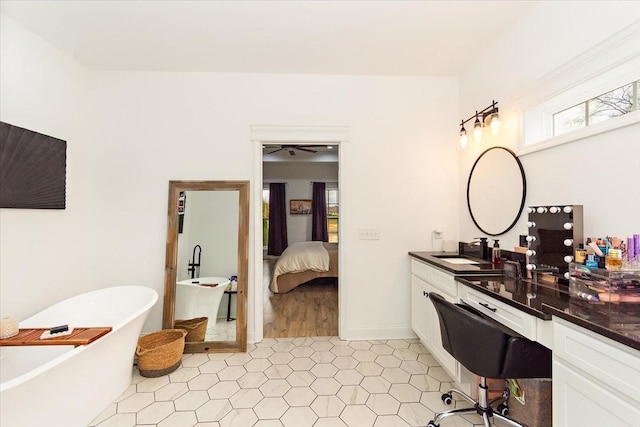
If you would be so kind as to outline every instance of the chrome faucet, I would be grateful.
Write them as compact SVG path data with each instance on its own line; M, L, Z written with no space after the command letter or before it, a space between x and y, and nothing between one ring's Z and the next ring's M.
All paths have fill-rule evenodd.
M188 270L191 274L192 279L200 277L200 263L201 253L202 249L200 245L195 245L193 249L192 258L188 265ZM198 250L197 255L197 261L196 258L196 250Z

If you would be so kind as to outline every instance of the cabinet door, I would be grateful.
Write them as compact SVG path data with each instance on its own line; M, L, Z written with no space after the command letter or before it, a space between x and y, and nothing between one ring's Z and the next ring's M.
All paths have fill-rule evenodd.
M430 292L442 293L438 289L417 277L412 276L412 281L422 290L420 294L422 301L415 309L412 306L412 316L416 315L419 319L420 328L425 328L424 334L426 338L423 343L429 351L454 380L459 381L460 379L457 369L458 365L455 359L442 347L442 343L439 320L437 313L433 304L427 297ZM455 302L454 298L447 295L442 296L451 302Z
M442 337L440 334L440 321L435 307L431 301L427 299L425 310L424 309L429 325L429 334L431 338L431 347L429 350L431 353L455 381L460 382L460 375L458 371L458 362L442 346ZM427 292L433 292L440 293L439 290L430 285L427 284ZM456 303L456 301L448 295L440 295L448 301Z
M411 279L411 323L413 331L417 334L425 347L429 350L431 338L429 335L428 318L425 312L428 301L428 296L427 283L416 276L412 274Z
M592 381L582 372L578 372L554 357L553 368L553 425L567 427L601 426L614 427L626 427L637 426L640 418L640 407L624 399L617 393L596 382Z

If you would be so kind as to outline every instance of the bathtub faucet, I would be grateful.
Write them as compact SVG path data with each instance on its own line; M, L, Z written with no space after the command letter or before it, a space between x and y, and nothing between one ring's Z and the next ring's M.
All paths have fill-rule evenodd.
M192 279L199 277L200 273L200 263L201 253L202 249L200 245L195 245L193 249L192 259L188 265L188 270L191 274ZM197 251L197 260L196 257L196 249Z

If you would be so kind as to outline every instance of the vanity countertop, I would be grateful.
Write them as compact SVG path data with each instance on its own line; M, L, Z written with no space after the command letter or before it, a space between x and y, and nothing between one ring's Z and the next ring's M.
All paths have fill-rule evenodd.
M531 315L549 321L553 315L597 333L629 347L640 351L640 303L622 303L592 302L570 297L568 287L561 284L543 282L537 283L527 280L516 280L493 274L497 270L483 269L476 265L451 266L432 255L438 252L409 252L410 256L451 272L456 276L456 281L479 291ZM460 267L464 273L458 274L455 267Z

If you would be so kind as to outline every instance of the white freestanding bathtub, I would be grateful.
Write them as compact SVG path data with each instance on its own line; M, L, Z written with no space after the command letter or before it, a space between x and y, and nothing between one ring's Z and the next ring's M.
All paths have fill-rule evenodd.
M220 303L225 290L230 281L222 277L200 277L202 278L189 279L177 282L176 293L175 319L190 319L200 317L208 317L207 332L207 337L212 334L216 324ZM208 286L203 286L203 284L212 284L217 283L218 285L214 287Z
M131 384L135 349L144 323L150 310L158 298L157 292L150 288L138 286L119 286L93 291L64 300L19 323L21 328L47 328L53 326L67 324L71 327L91 327L112 326L112 331L86 346L44 346L0 347L0 426L6 427L39 426L63 427L86 426L122 393Z

